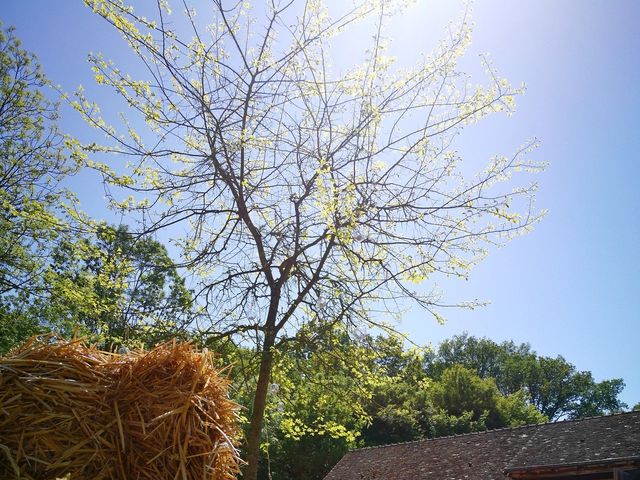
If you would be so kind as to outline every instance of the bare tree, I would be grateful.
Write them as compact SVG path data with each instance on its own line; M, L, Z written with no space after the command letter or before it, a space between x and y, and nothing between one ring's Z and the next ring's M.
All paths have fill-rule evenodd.
M295 334L297 327L312 319L329 323L344 322L352 332L367 326L383 326L373 310L395 311L400 300L411 299L440 319L441 299L411 285L431 280L438 274L466 276L470 267L484 256L486 248L528 228L539 217L530 206L535 186L516 187L500 185L517 169L541 169L525 157L533 144L525 145L511 157L494 157L478 175L465 179L456 168L461 159L452 144L462 127L494 112L512 112L514 97L522 91L498 76L487 61L487 87L471 87L469 77L455 68L470 40L469 9L431 55L421 56L412 68L398 68L386 52L385 21L402 8L385 0L372 1L332 15L317 1L270 0L252 9L242 2L213 1L213 23L205 25L186 4L182 24L161 0L152 21L117 0L84 0L122 34L146 69L145 78L134 80L100 56L91 56L98 83L114 87L131 109L145 119L151 130L141 135L128 122L122 136L99 116L97 108L79 93L75 105L89 122L113 140L107 145L87 145L91 152L110 152L126 158L129 166L93 162L117 197L124 188L132 193L125 201L111 200L116 207L139 213L144 234L164 229L187 232L179 240L185 255L184 265L193 269L202 281L199 297L207 309L209 324L203 327L208 336L252 338L261 359L247 442L245 478L256 479L261 431L274 352ZM340 68L330 66L328 55L342 32L361 20L373 26L374 37L361 62L340 73Z

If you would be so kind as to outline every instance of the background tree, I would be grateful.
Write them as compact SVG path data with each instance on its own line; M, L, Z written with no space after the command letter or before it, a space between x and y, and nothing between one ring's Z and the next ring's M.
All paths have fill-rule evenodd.
M527 404L527 395L521 391L508 396L501 396L493 378L481 378L471 370L461 365L456 365L444 371L440 379L432 383L429 390L434 405L441 413L434 418L436 436L446 435L529 424L545 422L546 417L538 412L533 406Z
M492 377L496 379L498 386L503 393L513 393L513 389L505 372L509 358L518 358L530 354L530 348L528 344L516 345L512 342L505 342L498 344L486 338L477 338L464 333L443 341L439 346L428 366L429 374L433 377L439 377L444 370L458 364L462 365L473 370L482 378ZM522 387L516 386L515 391Z
M590 372L578 371L574 365L565 360L562 356L552 357L538 356L527 343L518 345L511 341L498 344L486 338L478 339L464 333L445 341L439 347L437 352L429 361L427 372L433 378L440 378L444 371L456 365L462 365L472 370L480 377L484 379L492 378L501 393L506 396L515 394L521 390L525 391L529 401L540 413L551 420L557 420L561 418L577 418L623 411L627 406L618 397L624 387L623 379L614 379L595 382Z
M618 413L625 411L629 406L618 398L625 386L623 379L617 379L605 380L597 383L592 380L575 407L570 414L570 418L578 418L591 417L605 414Z
M67 210L64 203L72 200L71 195L60 186L61 180L74 171L75 162L70 162L65 153L65 140L56 127L57 105L47 98L48 81L42 73L35 57L23 49L11 28L2 31L0 24L0 351L4 351L20 340L40 330L40 323L25 309L34 298L47 290L42 278L52 246L69 230Z
M448 30L446 40L411 68L397 68L386 52L385 23L399 6L387 1L368 2L330 15L320 2L267 2L250 9L243 1L230 5L214 0L211 26L203 25L188 5L182 25L174 16L169 23L167 2L159 1L152 18L143 16L119 0L85 0L89 6L121 32L146 70L143 78L134 79L100 56L91 56L97 82L115 89L138 119L127 120L122 136L79 91L74 107L113 141L107 145L88 144L89 151L115 153L131 166L90 162L117 193L127 188L132 196L111 200L116 207L141 213L141 231L150 233L190 221L189 233L180 241L187 263L202 276L199 297L208 308L210 336L246 336L260 353L260 367L250 416L245 477L254 480L258 466L260 437L275 354L309 319L344 323L353 333L360 325L381 326L371 309L397 310L395 302L411 299L440 319L441 298L410 286L442 274L464 277L491 244L504 242L511 234L525 232L538 218L530 202L535 187L500 186L515 171L541 169L526 156L534 143L528 143L510 157L496 156L467 179L456 169L461 160L452 143L462 128L493 112L511 112L520 88L514 88L486 62L488 86L475 88L456 66L471 38L468 14ZM368 18L375 34L362 63L336 73L328 67L333 38L357 22ZM133 131L143 118L151 129Z
M366 402L366 410L371 419L369 424L362 430L362 443L367 446L401 442L434 436L430 420L436 412L426 389L430 381L425 372L424 365L427 351L423 349L406 349L402 337L379 337L366 339L370 349L376 353L375 361L379 378L374 386L371 398Z
M127 227L122 225L117 227L101 224L96 227L95 235L62 242L54 250L51 263L45 275L51 293L41 304L40 315L52 325L82 326L91 339L107 348L122 344L151 346L168 338L186 335L185 328L193 320L194 314L191 294L164 246L152 238L136 238L129 233Z
M445 369L436 380L426 374L430 362L428 349L406 348L402 338L386 336L351 338L340 328L321 335L314 334L318 327L310 323L297 332L301 336L314 335L299 342L290 342L288 351L278 351L267 401L264 438L261 448L263 454L259 469L259 478L298 479L321 480L349 448L378 445L543 422L547 420L530 402L524 389L508 396L498 392L494 378L481 378L471 369L456 365ZM250 407L259 369L255 352L246 347L233 347L227 342L208 345L224 355L223 364L233 364L233 394L245 407ZM237 371L247 368L251 373Z

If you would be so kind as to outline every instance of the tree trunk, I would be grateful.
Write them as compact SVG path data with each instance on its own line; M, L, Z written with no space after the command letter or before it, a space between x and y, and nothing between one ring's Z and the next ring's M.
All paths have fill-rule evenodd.
M250 429L247 440L247 455L246 459L247 463L243 473L243 480L257 480L258 467L260 458L260 440L263 423L265 409L271 370L273 359L273 353L271 349L275 340L274 335L266 334L261 357L259 374L252 409Z

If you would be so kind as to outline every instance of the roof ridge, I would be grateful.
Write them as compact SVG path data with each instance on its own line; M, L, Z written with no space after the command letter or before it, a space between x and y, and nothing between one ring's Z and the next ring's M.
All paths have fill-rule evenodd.
M351 449L348 451L355 452L383 448L394 446L411 444L415 443L436 441L440 440L484 434L496 433L509 431L529 429L540 426L573 423L577 423L590 420L600 419L631 414L635 414L640 415L640 410L633 410L624 412L616 412L604 415L585 417L574 419L566 419L555 421L549 421L536 424L529 424L512 427L506 427L495 429L489 429L481 431L464 433L431 438L425 438L381 445L370 446Z

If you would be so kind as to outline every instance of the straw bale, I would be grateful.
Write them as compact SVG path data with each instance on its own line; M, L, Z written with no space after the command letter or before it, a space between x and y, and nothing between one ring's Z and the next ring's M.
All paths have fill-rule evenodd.
M69 474L69 479L196 479L231 480L237 474L239 460L235 445L238 435L236 405L227 398L228 381L215 369L209 352L198 352L187 343L167 343L146 352L131 352L125 355L110 354L85 345L79 341L32 340L0 360L0 478L51 479Z
M0 477L5 478L16 478L35 479L54 478L71 472L74 478L111 478L110 468L101 472L101 466L108 466L102 445L104 434L102 412L105 407L104 400L110 381L104 375L103 365L109 363L110 355L93 348L89 348L77 340L68 342L56 342L52 336L41 340L32 339L0 360Z
M185 343L167 343L141 355L127 355L123 360L111 363L111 376L114 380L114 389L107 397L117 421L118 434L114 439L118 455L118 466L125 478L156 479L234 479L237 472L238 456L233 444L238 432L236 428L236 405L227 398L228 381L213 368L210 356L205 353L195 353L192 347Z

